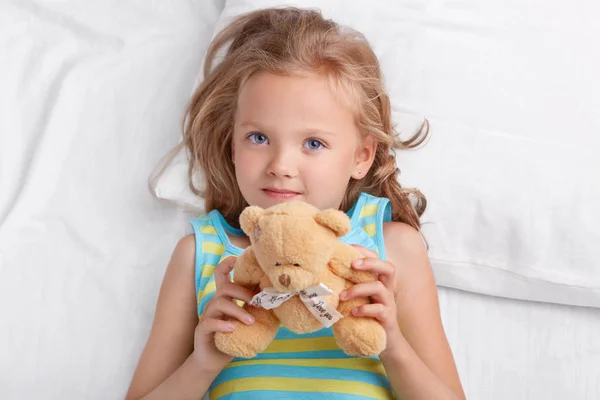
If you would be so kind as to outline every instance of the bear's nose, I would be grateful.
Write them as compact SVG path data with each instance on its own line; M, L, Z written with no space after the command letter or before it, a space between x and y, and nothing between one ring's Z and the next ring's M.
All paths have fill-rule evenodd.
M291 281L291 280L288 274L283 274L279 276L279 282L282 286L287 287L290 285Z

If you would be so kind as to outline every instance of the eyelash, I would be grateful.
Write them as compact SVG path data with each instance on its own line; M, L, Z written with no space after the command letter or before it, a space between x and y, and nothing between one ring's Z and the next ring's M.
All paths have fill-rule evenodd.
M265 135L260 132L253 132L247 136L247 138L251 143L260 145L261 144L268 143L268 139ZM320 146L321 147L315 149L308 147L309 150L315 151L320 150L327 147L327 145L322 141L318 139L314 138L309 138L311 139L307 139L304 143L307 144L311 142L317 142ZM263 137L265 141L261 142L257 142L257 138L258 136Z

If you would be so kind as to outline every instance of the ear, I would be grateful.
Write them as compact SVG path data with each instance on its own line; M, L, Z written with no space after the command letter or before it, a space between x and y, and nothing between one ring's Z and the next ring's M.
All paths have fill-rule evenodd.
M377 146L377 142L373 137L369 135L365 135L358 147L356 151L354 169L352 173L352 177L356 180L364 178L367 174L373 163L376 154Z
M339 237L343 236L350 231L350 220L347 215L342 212L338 210L332 209L326 209L318 212L314 217L317 223L331 230Z
M257 206L249 206L244 209L240 215L240 225L242 230L249 236L253 233L257 226L259 219L263 215L264 211L263 209Z

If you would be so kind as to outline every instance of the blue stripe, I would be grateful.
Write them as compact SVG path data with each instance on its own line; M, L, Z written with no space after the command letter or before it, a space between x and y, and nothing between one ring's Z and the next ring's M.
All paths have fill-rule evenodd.
M386 376L367 371L350 369L326 367L299 366L277 365L266 365L254 364L252 365L231 367L222 370L222 371L213 382L211 386L215 387L227 381L246 378L267 377L292 378L305 379L327 379L343 381L360 382L387 388L391 390L389 380Z
M288 339L309 338L332 337L333 333L332 328L324 328L319 330L315 332L302 334L300 335L295 333L284 327L280 327L275 338L276 340L281 339Z
M201 277L199 281L197 286L199 290L204 290L207 284L210 280L212 277L212 276L210 277Z
M203 291L208 283L209 282L214 281L214 275L209 276L211 277L201 277L199 284L199 289Z
M198 309L199 315L202 313L207 302L213 297L215 292L211 292L210 294L206 295L203 296L198 304Z
M373 398L358 395L334 393L310 392L288 392L264 390L259 390L255 391L249 391L233 393L220 397L219 400L312 400L316 399L339 400L360 400L371 399Z
M377 221L376 217L377 215L376 213L375 215L364 217L359 220L359 224L361 228L363 228L368 225L371 224L375 224Z
M346 237L342 238L342 241L349 244L357 244L365 247L374 251L378 251L376 245L373 239L363 230L361 226L358 226L355 230L351 232L351 236Z
M209 276L211 277L201 277L199 283L199 288L200 290L204 290L209 281L214 281L214 275Z
M204 256L201 243L202 243L203 234L199 228L203 225L203 221L198 218L190 221L192 227L194 232L195 242L195 281L196 297L198 296L198 292L200 288L200 284L201 270L204 260Z
M218 236L214 234L208 234L204 233L203 236L203 241L217 244L221 245L222 243L222 242Z
M385 249L385 242L383 234L383 224L391 221L391 205L389 199L383 198L379 198L379 206L377 214L376 236L375 237L376 243L379 250L378 252L381 259L386 260L387 256Z
M203 259L204 264L207 264L215 266L218 265L219 262L221 258L221 255L218 255L210 253L204 253L204 261ZM218 242L216 243L220 244L222 243Z

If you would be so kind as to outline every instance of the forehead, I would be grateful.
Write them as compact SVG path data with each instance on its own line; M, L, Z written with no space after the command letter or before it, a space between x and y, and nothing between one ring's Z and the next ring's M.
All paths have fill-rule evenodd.
M236 115L236 122L252 121L262 123L304 125L329 131L337 131L355 128L355 116L353 110L340 98L340 94L332 88L331 80L326 75L311 73L288 75L277 75L265 72L261 72L253 75L244 83L240 90Z

